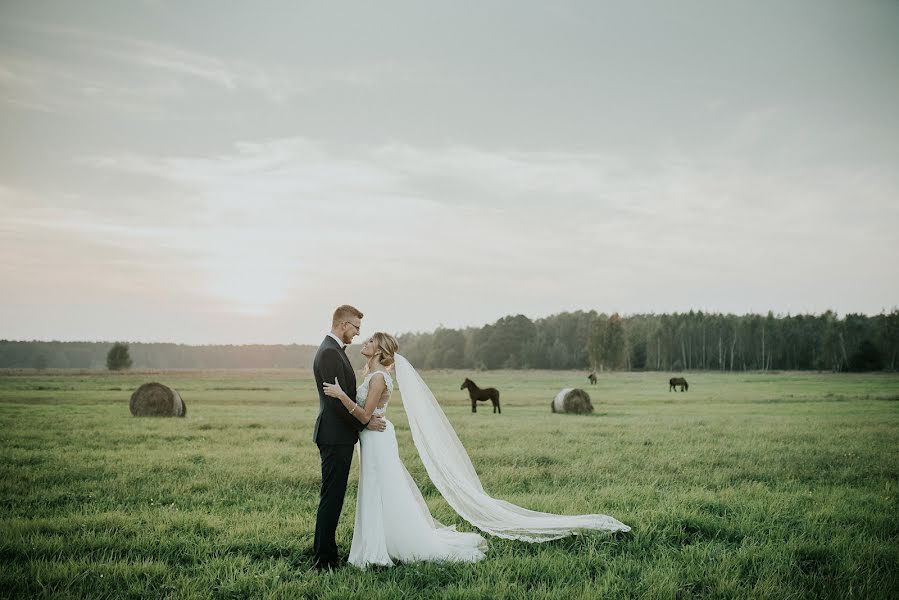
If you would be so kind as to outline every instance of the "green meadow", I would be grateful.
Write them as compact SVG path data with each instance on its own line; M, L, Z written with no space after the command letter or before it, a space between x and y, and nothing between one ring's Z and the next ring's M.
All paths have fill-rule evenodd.
M0 466L1 476L0 595L5 598L561 598L895 598L899 593L899 374L739 373L688 373L689 392L669 392L665 373L601 373L598 385L589 386L582 371L423 372L465 445L489 494L529 508L558 513L607 513L632 526L629 534L588 533L540 545L491 538L487 560L475 565L414 563L362 572L350 567L322 575L310 570L320 471L318 452L310 437L318 406L310 371L70 372L5 372L0 375ZM415 451L399 396L387 413L397 426L401 454L438 520L471 531L432 487ZM186 418L134 418L127 407L131 391L146 381L161 381L179 390L188 408ZM549 403L560 387L582 386L592 395L596 413L586 416L550 414ZM474 415L460 385L465 376L501 390L502 415L482 405ZM359 461L355 460L337 541L344 556L349 553Z

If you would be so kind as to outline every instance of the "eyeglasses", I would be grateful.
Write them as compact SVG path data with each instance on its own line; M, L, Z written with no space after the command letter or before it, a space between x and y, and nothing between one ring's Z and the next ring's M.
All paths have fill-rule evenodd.
M360 326L348 321L343 322L346 324L349 324L354 327L357 331L358 334L360 331Z

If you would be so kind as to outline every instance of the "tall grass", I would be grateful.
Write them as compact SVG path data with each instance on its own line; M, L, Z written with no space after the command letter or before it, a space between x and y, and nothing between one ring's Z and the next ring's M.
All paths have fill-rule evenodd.
M424 372L470 454L490 494L530 508L561 513L606 512L633 527L624 535L589 534L537 545L491 538L487 560L476 565L412 564L361 572L349 567L324 576L309 570L320 470L311 432L318 405L310 372L297 370L139 373L7 373L0 376L1 597L15 598L522 598L622 597L799 598L890 598L899 595L899 377L893 375L769 374L688 374L689 393L668 393L667 376L656 374L604 374L597 386L587 386L597 412L590 416L553 415L548 406L558 389L587 383L582 372ZM186 419L133 418L127 410L131 390L152 379L178 388L189 408ZM401 454L438 520L471 531L431 486L415 451L399 397L388 411L398 431ZM486 406L473 415L460 381L466 376L501 390L503 414L494 416ZM345 556L351 539L359 461L355 461L337 540Z

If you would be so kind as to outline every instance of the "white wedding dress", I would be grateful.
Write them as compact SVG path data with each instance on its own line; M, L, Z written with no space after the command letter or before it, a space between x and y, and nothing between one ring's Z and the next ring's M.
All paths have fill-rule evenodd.
M361 432L359 441L361 466L357 497L354 533L348 563L363 569L369 565L393 566L395 560L406 562L427 560L439 561L474 562L484 558L487 547L486 539L477 534L456 531L454 526L446 527L434 520L418 488L401 461L393 424L389 420L384 433L366 429ZM383 376L386 384L388 399L393 390L393 381L386 371L375 371L367 376L358 388L356 402L364 406L372 377ZM387 399L383 399L373 413L386 419Z
M395 560L406 562L426 560L433 561L475 562L484 558L487 547L486 539L477 534L456 531L454 526L447 527L434 520L419 490L400 459L394 427L388 420L385 432L362 430L359 443L361 468L357 497L355 525L349 563L361 568L371 565L393 566ZM480 530L498 537L533 542L544 542L586 531L629 531L630 527L605 514L561 515L533 511L489 496L483 488L469 457L431 391L408 361L396 353L396 374L414 443L431 481L455 512ZM372 377L383 376L387 389L373 414L384 416L393 385L390 375L384 371L375 371L367 376L358 388L356 402L364 406Z

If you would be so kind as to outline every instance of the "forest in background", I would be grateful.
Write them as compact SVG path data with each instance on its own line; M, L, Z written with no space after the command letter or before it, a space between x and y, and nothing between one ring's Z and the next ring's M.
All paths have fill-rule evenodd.
M831 310L818 315L730 314L690 311L685 313L620 315L585 311L565 312L533 320L524 315L509 315L485 326L456 329L440 327L432 332L399 334L400 352L420 369L572 369L673 371L694 370L742 371L757 370L895 371L899 342L899 309L874 315L850 314L840 317ZM317 347L309 345L210 345L196 346L167 343L130 343L129 347L134 369L310 368ZM0 368L103 368L112 342L0 341ZM358 344L350 348L350 357L358 367L361 362Z
M895 370L899 341L899 309L876 315L848 314L841 318L831 310L819 315L727 314L693 311L669 314L610 315L591 311L566 312L535 320L522 315L509 316L479 328L453 329L441 328L429 333L405 334L399 337L401 352L414 364L426 368L473 368L486 369L513 368L682 371L693 370L743 371L752 370L812 370L845 371Z

